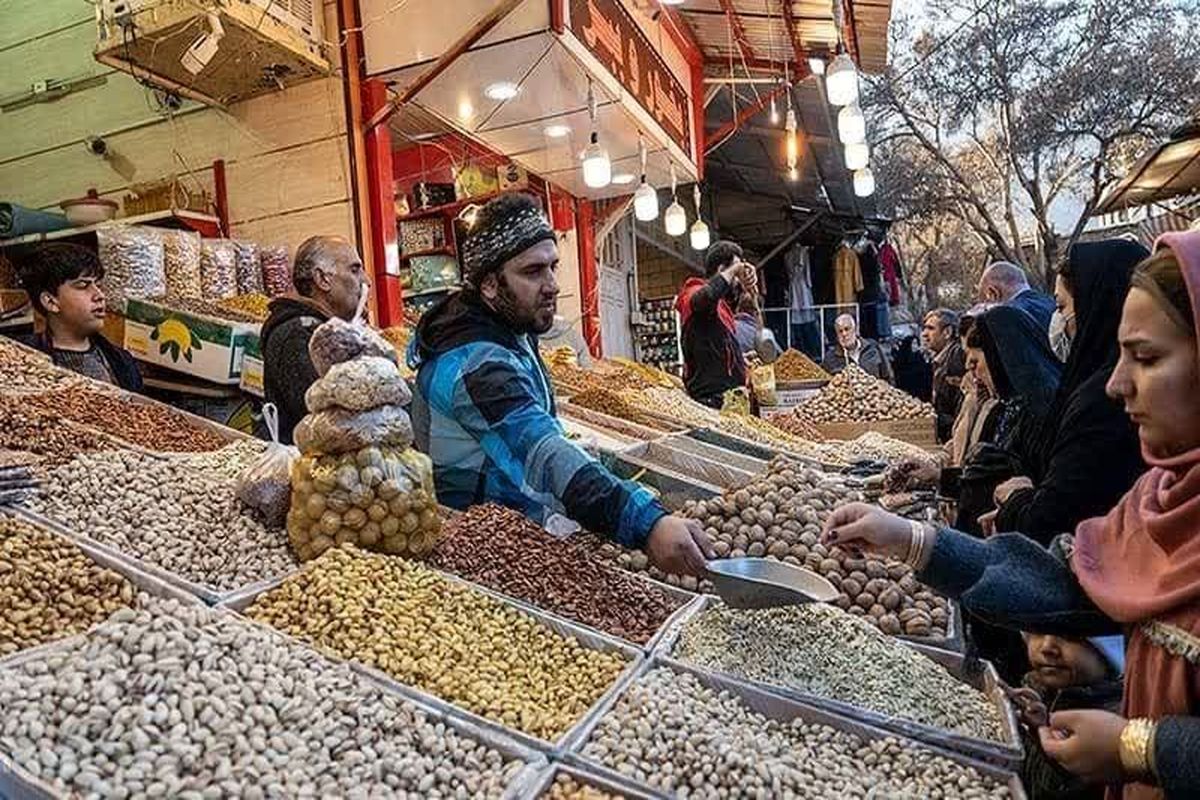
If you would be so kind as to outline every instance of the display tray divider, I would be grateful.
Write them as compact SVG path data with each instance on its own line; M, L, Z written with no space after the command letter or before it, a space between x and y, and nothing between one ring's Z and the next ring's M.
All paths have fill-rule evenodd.
M814 423L816 427L827 439L847 441L855 439L869 432L875 432L927 450L938 450L940 446L937 441L936 432L936 418L931 416L912 419L860 422Z
M656 446L722 463L753 476L757 476L766 470L769 463L769 459L761 459L699 440L684 433L669 436L650 443Z
M643 662L636 673L622 688L622 694L652 670L663 667L693 676L709 689L730 694L751 710L769 718L783 722L800 719L809 724L820 724L855 735L868 742L891 737L906 740L936 754L1004 783L1015 800L1023 800L1027 798L1017 773L1009 766L992 763L935 743L921 741L835 709L826 708L802 699L783 696L729 676L700 669L681 662L656 655ZM603 718L619 702L620 696L611 699L586 727L577 732L563 758L564 763L600 775L622 790L638 792L638 797L648 796L665 800L672 800L678 796L651 786L584 755L583 748L596 731Z
M604 454L600 461L607 468L622 478L635 479L657 491L664 506L671 511L679 510L688 500L706 500L721 494L722 490L718 487L700 482L693 478L632 458L627 458L621 454Z
M560 414L620 435L642 441L650 441L662 438L667 434L662 431L589 409L577 406L560 398L558 405L558 410Z
M509 737L525 746L553 756L558 755L573 731L587 722L599 707L627 681L645 658L643 648L547 612L446 572L434 569L441 577L489 597L535 620L559 635L576 638L585 648L607 652L618 652L630 662L613 683L572 726L555 740L551 741L507 726L464 708L422 689L402 683L381 670L352 659L343 659L327 654L331 658L345 661L362 674L404 696L419 700L448 716ZM259 596L277 587L289 578L299 574L314 562L309 562L297 571L271 581L256 592L244 591L217 606L248 619L243 613ZM303 639L284 632L278 632L310 647Z
M325 660L333 664L345 663L364 681L421 709L433 720L444 722L448 727L498 751L507 758L522 760L525 764L505 789L502 800L517 800L531 796L532 788L546 770L548 762L542 749L529 746L495 726L480 726L456 713L450 713L433 703L391 682L381 681L353 662L347 662L324 653L308 644L271 627L247 618L231 610L218 608L213 611L219 615L228 615L239 624L254 626L268 632L272 635L318 653ZM12 759L8 753L0 751L0 798L15 800L38 800L69 796L56 791L52 785L38 778ZM86 634L80 634L21 651L0 660L0 669L16 666L72 647L86 638Z
M634 430L641 429L652 434L649 438L660 438L665 435L684 431L688 429L687 425L677 420L647 411L638 410L645 422L636 422L577 405L572 400L568 399L559 404L559 411L585 420L589 418L579 412L583 412L599 421L608 420L608 426L612 427L612 420L624 426L635 426Z
M699 455L671 448L662 444L661 441L641 443L620 453L621 457L681 475L690 476L706 484L725 490L742 486L754 478L754 473Z
M1015 713L1001 685L1000 679L993 665L986 661L968 658L960 653L898 637L893 637L899 645L908 647L939 664L958 680L984 693L999 715L1005 741L993 741L967 736L923 723L887 715L844 701L829 698L785 686L722 673L689 663L691 670L725 676L731 679L755 687L764 692L775 694L848 716L893 732L898 735L950 750L1009 769L1018 769L1025 754ZM650 657L682 663L674 654L682 631L691 619L719 601L714 595L703 595L688 607L688 613L680 615L662 633Z
M686 435L708 444L765 461L769 461L779 456L783 456L789 459L826 472L841 472L848 465L829 464L812 457L789 450L760 444L713 428L704 427L689 430Z
M584 766L581 759L577 764L560 761L551 763L541 771L524 796L524 800L540 800L545 797L560 775L570 776L577 784L631 800L656 800L659 796L640 788L636 788L632 783L619 783L590 766Z

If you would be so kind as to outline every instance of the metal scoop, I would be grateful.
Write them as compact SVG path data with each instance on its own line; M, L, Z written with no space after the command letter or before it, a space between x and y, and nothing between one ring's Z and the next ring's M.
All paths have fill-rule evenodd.
M747 557L709 561L707 567L708 577L713 583L717 593L728 606L735 608L766 608L815 602L833 602L840 593L828 580L814 572L782 562L760 558Z

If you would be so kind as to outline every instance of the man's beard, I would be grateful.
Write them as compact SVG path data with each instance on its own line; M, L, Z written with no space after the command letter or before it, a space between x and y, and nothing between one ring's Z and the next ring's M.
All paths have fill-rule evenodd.
M493 305L496 313L503 319L507 326L519 334L531 334L540 335L546 333L553 325L553 314L544 322L538 320L537 315L540 307L528 308L524 309L520 308L516 297L509 287L505 276L501 274L498 280L497 295Z

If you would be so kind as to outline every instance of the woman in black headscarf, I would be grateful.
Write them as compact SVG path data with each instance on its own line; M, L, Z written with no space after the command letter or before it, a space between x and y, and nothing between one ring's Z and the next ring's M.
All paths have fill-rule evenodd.
M963 466L956 528L980 535L984 532L981 519L994 509L993 493L999 484L1023 472L1021 463L1014 453L1014 445L1041 427L1052 405L1061 375L1061 365L1049 347L1046 335L1031 316L1014 307L1002 305L993 308L978 317L967 339L967 362L975 377L1000 403L999 411L993 414L985 444L978 445L968 456Z
M1108 397L1105 388L1119 355L1117 329L1134 267L1150 253L1136 242L1118 239L1073 245L1056 281L1057 316L1062 320L1052 332L1053 339L1070 344L1063 377L1045 425L1039 430L1028 428L1012 447L1022 463L1022 476L999 485L994 498L999 508L995 525L996 531L1018 531L1046 545L1056 534L1073 530L1081 520L1105 513L1125 494L1144 469L1136 428L1119 403Z

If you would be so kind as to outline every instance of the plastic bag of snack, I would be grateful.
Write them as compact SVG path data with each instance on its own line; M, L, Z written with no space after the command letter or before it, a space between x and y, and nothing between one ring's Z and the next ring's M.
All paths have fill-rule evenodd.
M264 293L271 297L287 294L293 287L291 266L287 247L280 245L259 246L259 263Z
M263 282L258 244L252 241L234 240L235 260L235 270L237 294L243 295L263 293Z
M119 310L123 309L124 301L130 298L146 299L161 298L166 294L166 283L163 240L160 231L143 226L113 225L101 227L96 231L99 257L105 271L101 284L109 303Z
M439 537L441 527L433 481L432 464L428 457L413 450L369 446L339 455L304 455L293 464L291 507L287 514L287 528L291 547L302 562L318 556L330 547L350 542L361 548L389 554L421 557L432 551Z
M309 343L309 354L319 375L324 376L333 365L364 357L378 357L388 359L394 363L398 360L395 348L372 329L360 322L348 322L336 317L324 323L314 331Z
M203 239L201 243L201 266L202 292L205 299L218 300L235 296L237 292L236 267L236 246L232 241L221 239Z
M277 407L271 403L265 403L262 410L272 441L259 458L244 471L237 481L236 495L241 502L251 508L267 527L279 528L284 527L291 502L291 481L290 477L292 464L301 454L297 448L280 444Z
M403 408L392 404L365 411L356 411L333 408L306 415L296 427L294 433L294 441L303 453L341 453L369 446L386 446L396 448L404 448L411 445L413 437L411 419Z
M306 406L310 412L318 412L333 408L362 411L386 405L407 405L411 399L411 393L396 364L389 359L373 356L368 356L333 365L325 375L310 386L305 395Z
M201 235L194 231L183 231L165 230L161 232L164 252L164 268L167 298L172 300L189 299L200 299L202 295L202 284L200 258L201 246Z

